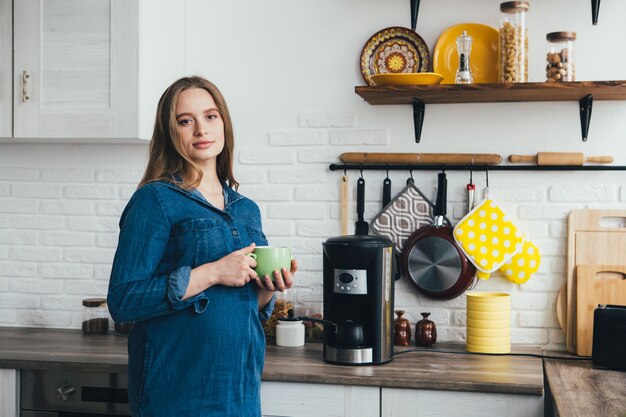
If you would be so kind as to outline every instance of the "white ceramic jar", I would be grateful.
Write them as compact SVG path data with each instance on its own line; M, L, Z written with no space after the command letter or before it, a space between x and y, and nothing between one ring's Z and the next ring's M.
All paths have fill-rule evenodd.
M276 332L276 346L293 347L303 346L305 341L305 328L302 320L283 318L277 321Z

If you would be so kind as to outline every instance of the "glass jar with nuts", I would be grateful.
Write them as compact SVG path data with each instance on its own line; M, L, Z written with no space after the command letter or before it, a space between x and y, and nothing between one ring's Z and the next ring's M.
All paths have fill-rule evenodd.
M499 78L500 82L507 83L528 82L528 38L527 15L529 8L529 3L524 1L508 1L500 4L500 11L501 11L499 28L500 38L499 63Z
M291 288L281 292L277 292L274 307L271 316L263 323L263 327L266 338L274 338L276 335L276 327L278 319L287 317L290 309L295 311L294 301L295 299L295 288Z
M546 81L551 82L571 82L576 80L575 55L575 48L576 32L570 32L562 31L560 32L554 32L546 34L547 46L546 59L547 63L546 68Z

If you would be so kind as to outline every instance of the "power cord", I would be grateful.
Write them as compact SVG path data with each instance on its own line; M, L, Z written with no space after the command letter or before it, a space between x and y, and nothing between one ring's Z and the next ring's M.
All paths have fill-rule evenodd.
M571 360L574 361L590 361L592 358L589 356L565 357L567 356L551 356L539 354L525 353L487 353L479 352L457 351L438 350L430 349L408 349L398 352L394 352L394 357L398 355L407 353L416 352L427 352L438 353L459 354L474 355L495 356L510 356L533 357L545 359Z

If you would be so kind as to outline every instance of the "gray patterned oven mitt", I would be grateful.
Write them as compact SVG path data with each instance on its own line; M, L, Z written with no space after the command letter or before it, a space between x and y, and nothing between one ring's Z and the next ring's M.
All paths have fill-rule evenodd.
M371 230L377 235L389 238L396 245L395 249L400 254L404 244L410 235L423 226L432 225L434 221L434 214L433 216L434 205L415 185L413 179L409 178L407 181L407 186L386 206L379 212L371 222ZM448 226L450 223L448 219L444 217L444 221Z

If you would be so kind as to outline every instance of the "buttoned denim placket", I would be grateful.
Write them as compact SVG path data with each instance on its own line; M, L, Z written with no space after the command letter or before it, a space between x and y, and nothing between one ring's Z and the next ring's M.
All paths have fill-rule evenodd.
M197 201L220 214L228 225L229 231L232 236L235 247L242 247L241 239L241 235L235 224L233 217L230 213L231 211L232 205L243 198L240 194L236 192L222 182L222 185L225 193L228 194L227 202L223 210L216 207L211 204L202 196L186 190L166 181L165 185L188 196L188 197Z

